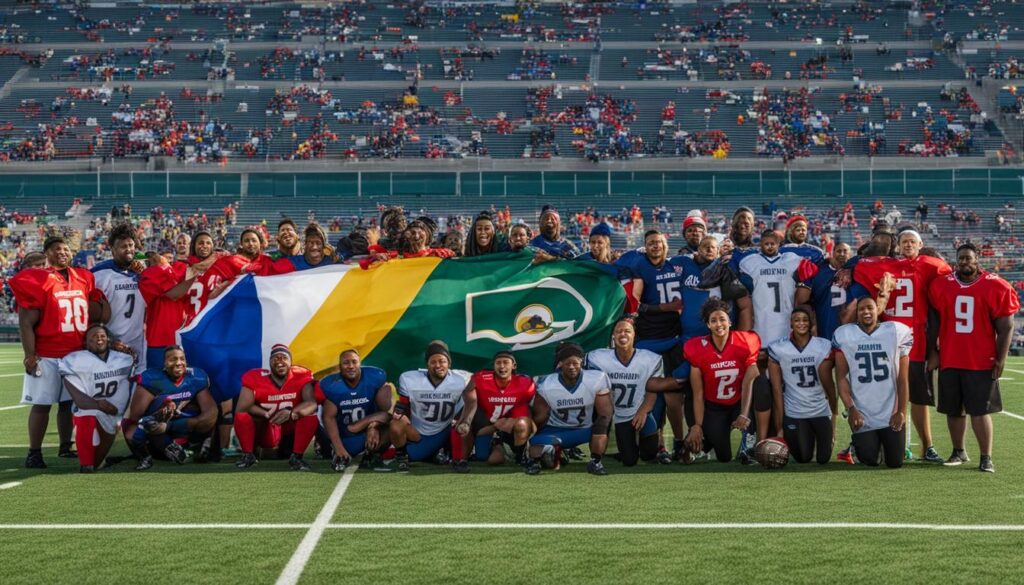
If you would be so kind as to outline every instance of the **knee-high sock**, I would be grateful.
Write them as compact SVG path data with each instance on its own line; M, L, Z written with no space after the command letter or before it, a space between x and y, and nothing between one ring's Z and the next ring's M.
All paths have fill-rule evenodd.
M75 441L78 446L78 457L81 466L95 466L96 451L94 441L97 425L97 419L93 416L74 416L75 436Z
M314 415L309 416L305 416L295 421L294 439L293 446L293 453L301 456L306 451L316 432L318 427L318 418Z
M249 413L239 412L235 414L233 426L241 448L244 453L253 453L255 444L256 430L255 423Z
M454 461L458 461L466 459L463 447L463 437L453 427L450 433L450 439L452 454L452 458Z

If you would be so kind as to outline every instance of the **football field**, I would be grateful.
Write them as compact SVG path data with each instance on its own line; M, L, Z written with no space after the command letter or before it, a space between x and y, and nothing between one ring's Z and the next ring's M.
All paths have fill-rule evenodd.
M131 460L92 475L79 475L77 460L56 458L56 427L52 420L44 454L50 469L25 471L27 408L18 405L22 380L20 345L2 344L0 358L0 583L246 583L429 583L485 585L504 583L841 583L1020 583L1020 553L1024 544L1024 358L1011 358L1002 382L1005 412L994 416L996 474L979 473L977 445L969 431L967 446L972 463L952 468L911 461L901 470L871 469L834 462L824 466L791 464L778 472L737 464L644 465L628 470L607 456L608 477L589 476L582 461L530 478L513 465L489 469L477 463L466 476L430 464L415 464L409 475L350 470L339 475L309 453L312 473L289 472L286 461L264 460L252 470L238 471L232 463L176 465L159 461L149 472L134 472ZM941 455L951 452L944 417L933 415L932 428ZM847 444L848 426L841 420L837 447ZM113 455L128 454L120 438Z

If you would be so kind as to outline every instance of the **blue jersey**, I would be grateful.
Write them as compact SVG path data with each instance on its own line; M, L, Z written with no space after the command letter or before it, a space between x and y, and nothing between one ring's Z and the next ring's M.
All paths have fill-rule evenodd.
M682 268L674 263L675 258L668 258L659 268L652 264L646 256L641 254L638 258L628 263L634 278L642 279L643 283L643 291L639 301L644 304L653 304L668 303L681 298Z
M558 258L565 258L569 259L574 258L579 255L579 251L575 244L563 238L556 241L549 240L542 235L538 235L530 241L530 245Z
M287 259L293 266L296 271L302 271L323 266L327 266L333 264L331 258L325 255L319 264L315 265L309 264L303 255L288 256Z
M386 372L378 367L362 366L360 380L354 387L349 385L340 374L332 374L321 380L320 387L326 398L338 407L337 419L340 433L342 437L353 436L347 430L347 426L379 411L375 400L378 389L387 382Z
M589 251L588 252L575 258L574 260L592 262L596 266L607 272L621 282L628 281L632 278L630 268L614 263L609 264L597 262Z
M808 243L798 244L790 242L783 244L780 248L779 252L790 252L807 259L816 264L820 264L825 256L823 250L817 246Z
M828 263L823 263L819 268L817 275L810 279L805 280L801 284L811 290L811 303L814 308L817 327L817 336L827 339L831 339L836 328L840 326L840 314L847 301L847 290L831 283L837 271Z
M710 263L701 264L689 256L677 256L670 261L682 269L682 281L681 296L683 303L682 313L680 314L681 336L684 342L690 338L707 335L710 333L701 316L701 309L705 302L712 296L721 298L721 291L719 287L708 289L698 288L701 278L702 271L708 267Z
M153 394L154 398L147 409L145 415L151 415L158 411L167 400L173 401L181 412L183 417L189 417L199 415L200 407L194 399L198 394L209 391L210 382L207 373L201 369L188 367L182 379L177 382L171 379L163 369L152 368L135 377L135 381L138 386Z

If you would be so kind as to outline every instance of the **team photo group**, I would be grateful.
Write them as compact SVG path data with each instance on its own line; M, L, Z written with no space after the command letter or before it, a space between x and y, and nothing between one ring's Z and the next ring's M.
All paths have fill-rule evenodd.
M295 470L350 468L405 472L433 464L462 474L478 466L510 464L533 476L577 462L595 476L638 465L747 464L824 464L837 459L853 465L898 468L909 458L940 466L972 465L994 473L992 414L1002 410L999 385L1020 303L1011 284L979 267L980 249L968 241L949 259L924 246L916 226L876 224L869 240L853 250L849 243L811 244L807 219L798 214L758 234L755 211L741 206L724 234L710 234L704 212L692 210L680 225L685 245L669 250L670 226L645 231L641 248L613 250L611 226L597 222L579 245L565 235L559 210L545 206L534 229L482 212L457 247L437 237L435 222L389 207L377 226L361 229L333 242L315 221L302 229L286 218L271 235L263 225L244 229L234 250L218 249L210 232L182 234L174 246L142 251L136 226L125 220L110 231L104 260L89 269L72 266L73 251L63 237L49 237L8 282L15 296L25 371L22 402L29 406L27 469L45 469L44 440L53 413L59 437L58 457L78 458L82 473L117 473L175 464L279 465ZM496 352L483 370L458 363L453 338L435 340L426 321L420 347L405 347L419 367L387 372L359 347L343 347L329 371L303 363L287 339L271 340L263 364L242 374L233 388L217 382L217 373L194 366L180 333L196 320L214 318L213 309L243 279L272 278L343 263L358 271L374 271L422 257L448 264L488 254L533 266L589 262L607 274L608 287L581 291L588 299L624 294L601 345L570 337L550 345L549 368L527 370L515 344ZM932 432L948 432L954 450L944 458L933 446ZM539 314L521 323L520 331L549 326ZM848 424L851 440L836 441L838 426Z

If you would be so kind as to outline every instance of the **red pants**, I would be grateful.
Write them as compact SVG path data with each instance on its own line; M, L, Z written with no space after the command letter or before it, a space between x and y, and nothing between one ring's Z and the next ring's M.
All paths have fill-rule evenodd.
M282 425L273 424L262 418L255 418L248 413L236 413L234 417L234 429L243 453L253 453L258 437L259 446L266 449L275 448L279 445L282 437L288 435L294 435L293 453L300 455L304 453L316 432L318 425L317 417L312 415L302 417L295 421L290 421Z

